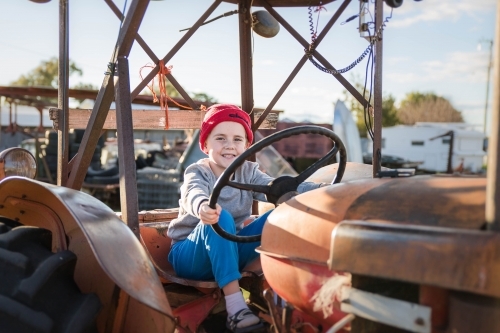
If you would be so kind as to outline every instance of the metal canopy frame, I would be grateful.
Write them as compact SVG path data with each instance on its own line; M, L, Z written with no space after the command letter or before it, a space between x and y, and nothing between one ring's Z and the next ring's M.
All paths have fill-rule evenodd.
M135 164L132 160L133 155L125 153L132 151L134 146L133 137L131 102L159 72L159 59L138 33L139 28L150 0L132 0L129 9L124 17L112 0L104 0L119 19L123 20L117 43L112 53L108 71L105 76L95 102L89 122L77 154L71 162L71 169L68 165L68 90L68 35L68 0L60 0L60 46L59 79L59 107L61 115L59 120L58 171L57 184L79 190L82 185L105 120L114 97L117 105L117 125L118 147L121 158L119 158L121 202L123 218L137 236L139 235ZM241 106L247 113L251 113L254 107L251 38L251 8L252 0L239 0L238 5L240 45ZM374 137L373 176L380 170L380 159L382 100L382 34L375 44ZM128 56L135 40L156 65L144 79L131 92L129 84ZM186 33L161 60L166 64L208 18L223 0L215 0ZM271 110L308 59L308 54L304 54L257 121L253 125L254 132ZM282 17L274 9L267 0L260 0L260 4L306 49L310 48L309 43ZM316 39L315 46L319 45L352 0L344 0ZM370 107L369 102L339 73L332 75L365 107ZM196 104L172 75L167 73L167 78L179 92L192 109L199 109ZM383 24L383 0L375 0L375 24L376 30ZM325 67L336 70L315 48L311 54Z

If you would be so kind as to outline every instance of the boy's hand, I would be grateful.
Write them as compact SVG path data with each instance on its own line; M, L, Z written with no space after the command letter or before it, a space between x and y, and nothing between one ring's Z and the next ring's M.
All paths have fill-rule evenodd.
M203 202L205 203L202 203L199 210L200 220L201 220L203 224L214 224L218 222L221 211L221 206L218 204L216 204L216 209L213 209L209 207L208 202Z

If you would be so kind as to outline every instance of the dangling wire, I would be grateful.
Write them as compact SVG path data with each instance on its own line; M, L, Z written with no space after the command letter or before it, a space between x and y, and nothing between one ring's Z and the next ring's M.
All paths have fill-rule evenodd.
M320 70L324 72L332 75L336 75L345 73L352 69L361 62L367 55L371 53L372 47L380 37L382 32L386 26L386 24L392 17L392 8L390 14L382 23L378 31L374 34L373 39L370 35L370 41L367 47L359 57L348 66L338 70L334 69L330 69L323 66L316 62L313 55L315 48L316 33L312 17L312 7L310 6L308 7L309 17L309 23L311 34L311 38L312 42L310 43L309 48L304 50L309 59L312 64ZM355 18L352 17L345 21L349 21ZM372 25L375 23L370 21L368 24Z

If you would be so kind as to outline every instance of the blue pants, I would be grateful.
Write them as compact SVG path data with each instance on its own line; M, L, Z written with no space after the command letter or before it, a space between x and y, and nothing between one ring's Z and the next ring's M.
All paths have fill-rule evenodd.
M215 233L210 225L204 225L201 221L186 239L175 243L171 248L168 259L172 265L177 275L184 278L198 280L211 280L215 279L219 286L221 288L233 281L241 278L240 271L249 263L255 259L260 255L254 250L261 242L243 243L236 243L225 239ZM241 230L238 235L245 236L261 234L265 222L270 212L266 212ZM227 211L222 210L218 223L226 232L236 234L236 229L234 219Z

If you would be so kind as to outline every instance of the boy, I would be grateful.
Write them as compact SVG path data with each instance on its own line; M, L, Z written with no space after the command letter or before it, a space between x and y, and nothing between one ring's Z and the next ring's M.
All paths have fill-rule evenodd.
M249 115L238 107L228 104L217 104L209 107L201 126L199 143L202 151L209 156L189 166L185 172L181 193L179 216L169 224L168 235L172 240L172 246L168 258L177 274L182 277L199 280L215 279L224 292L228 317L226 325L233 333L252 332L262 327L262 321L249 310L239 288L240 271L248 264L259 257L255 249L260 243L235 243L224 239L216 234L210 225L218 222L227 232L244 236L260 234L269 212L261 216L244 228L242 223L250 217L253 200L266 201L263 194L240 190L227 186L221 191L216 209L208 207L208 200L217 179L230 164L249 147L253 140L253 134ZM257 164L246 160L233 175L235 182L263 185L269 184L273 178L260 171ZM324 184L304 183L299 186L298 191L303 192L320 187Z

